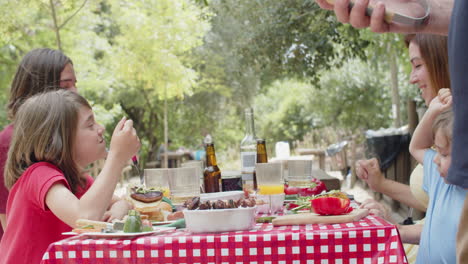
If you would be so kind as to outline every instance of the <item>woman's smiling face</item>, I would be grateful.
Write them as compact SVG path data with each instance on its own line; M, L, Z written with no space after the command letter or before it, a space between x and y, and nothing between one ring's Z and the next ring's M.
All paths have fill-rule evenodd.
M424 100L426 105L428 106L434 97L437 95L434 90L436 90L432 86L431 80L425 63L421 56L420 49L418 45L412 41L409 45L409 55L412 67L412 70L410 76L410 84L416 84L421 91L421 96Z

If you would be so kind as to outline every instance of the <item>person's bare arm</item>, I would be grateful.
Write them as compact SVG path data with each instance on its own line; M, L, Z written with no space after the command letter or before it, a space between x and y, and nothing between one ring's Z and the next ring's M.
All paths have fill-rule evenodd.
M411 154L419 163L423 164L425 151L433 145L434 136L432 132L432 126L435 119L440 113L447 109L451 107L452 103L452 97L449 89L441 89L438 94L431 102L428 109L424 115L422 119L416 128L412 137L409 148Z
M412 193L409 185L403 184L392 180L386 179L380 169L377 159L373 158L368 160L360 160L356 162L356 172L357 176L367 183L373 191L381 193L388 196L393 199L403 203L406 205L421 211L426 211L426 209Z
M46 204L55 215L64 222L71 226L75 226L76 220L82 218L92 220L101 220L105 212L111 203L115 187L120 178L121 172L129 159L138 151L140 144L131 120L126 121L123 119L117 126L113 135L110 146L110 150L103 169L92 185L84 195L79 199L61 183L54 184L49 190L46 195Z
M380 192L388 196L393 199L403 203L406 205L421 211L426 212L426 209L412 193L409 185L403 184L389 179L385 179L385 182L381 185Z
M6 214L0 214L0 223L2 227L3 230L7 229L6 228Z
M354 1L354 7L349 10L349 4L351 0L335 0L333 5L330 0L315 0L321 8L334 11L338 21L351 24L354 28L362 28L369 27L372 31L380 33L388 32L401 33L426 33L444 35L448 35L448 27L450 22L450 18L453 6L453 0L427 0L431 8L431 11L427 20L423 25L417 26L394 23L387 24L384 20L385 10L397 12L415 17L421 17L425 12L419 2L419 0L394 0L385 2L374 0L358 0ZM373 11L370 17L364 14L368 5L373 6Z
M401 239L403 243L415 244L419 245L423 226L422 224L417 224L413 225L397 225L397 227L399 231Z

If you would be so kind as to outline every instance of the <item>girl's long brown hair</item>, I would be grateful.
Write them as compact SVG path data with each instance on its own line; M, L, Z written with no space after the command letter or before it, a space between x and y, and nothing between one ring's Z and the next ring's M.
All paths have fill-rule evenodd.
M79 186L84 186L85 182L81 176L82 172L74 160L73 153L74 145L78 143L74 141L78 124L79 110L83 107L91 108L87 101L81 96L73 92L61 89L36 95L28 99L22 104L17 113L15 119L15 126L13 135L4 172L5 184L10 190L26 169L35 163L43 161L51 163L58 167L64 174L74 194Z
M405 36L405 41L408 47L410 42L414 42L418 46L420 50L421 56L425 63L429 74L431 83L435 93L433 94L438 94L438 91L442 88L450 88L450 78L448 62L448 55L447 38L446 36L423 34L410 34Z
M13 120L18 109L23 102L28 98L36 94L51 90L59 89L60 79L61 72L67 64L73 64L70 58L68 57L60 51L47 48L40 48L28 52L23 58L19 65L11 85L10 93L10 97L7 108L8 110L8 117Z

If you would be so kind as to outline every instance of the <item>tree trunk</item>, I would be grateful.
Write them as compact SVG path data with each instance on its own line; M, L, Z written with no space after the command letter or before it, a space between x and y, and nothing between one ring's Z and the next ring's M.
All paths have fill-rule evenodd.
M55 7L53 0L51 0L49 1L52 15L54 26L54 31L56 35L56 39L57 45L58 50L62 51L62 48L60 34L60 28L57 21L57 17Z
M164 142L165 148L164 157L163 168L168 168L168 130L167 111L167 85L166 83L164 90Z
M419 121L418 120L418 115L416 109L416 103L414 100L410 100L410 98L407 103L408 118L409 130L410 134L414 134L413 133Z
M392 111L394 119L394 126L396 127L401 127L400 104L399 92L398 81L398 70L395 51L392 47L392 46L391 42L388 42L388 48L390 65L391 75L392 98Z

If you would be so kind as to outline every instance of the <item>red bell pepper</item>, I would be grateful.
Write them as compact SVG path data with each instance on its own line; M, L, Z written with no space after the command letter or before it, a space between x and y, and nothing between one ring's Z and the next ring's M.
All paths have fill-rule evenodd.
M325 196L321 196L323 197L318 197L311 200L311 205L316 213L322 215L339 215L349 213L354 209L350 205L350 200L344 198Z
M294 203L289 203L287 207L290 211L291 210L295 208L299 207L299 205Z
M327 191L325 184L319 180L314 178L312 178L310 186L305 188L301 188L301 190L299 193L300 196L310 196L317 195L323 192L323 191Z
M301 188L297 187L289 186L286 184L284 186L284 193L287 195L291 195L298 194L300 192Z

